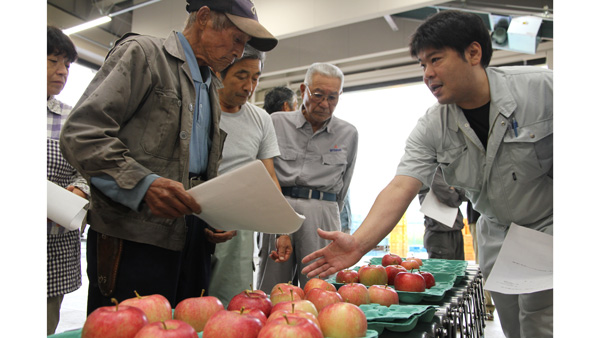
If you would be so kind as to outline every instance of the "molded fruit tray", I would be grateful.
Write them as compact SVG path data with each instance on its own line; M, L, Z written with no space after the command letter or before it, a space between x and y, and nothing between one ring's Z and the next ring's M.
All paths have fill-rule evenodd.
M434 302L442 300L446 292L454 286L456 278L456 275L452 273L432 272L436 282L436 285L422 292L395 291L397 292L401 303L413 304L417 304L424 300ZM338 289L345 283L337 283L335 280L335 274L327 279L327 281L333 284ZM394 288L391 284L390 287Z
M407 332L413 330L419 321L430 322L435 314L437 307L432 305L392 305L388 307L377 304L364 304L359 306L366 315L369 329L374 330L381 334L384 329L396 332Z
M466 270L468 265L468 261L458 260L434 259L422 259L423 264L419 270L435 273L433 272L452 273L457 276L456 283L459 283L466 274ZM381 265L382 257L374 257L370 259L370 263L376 265Z

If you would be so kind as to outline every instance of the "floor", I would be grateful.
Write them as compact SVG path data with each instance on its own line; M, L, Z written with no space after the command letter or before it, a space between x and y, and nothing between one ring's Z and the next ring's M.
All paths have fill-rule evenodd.
M61 309L61 316L59 324L55 333L60 333L66 331L78 329L82 328L86 318L86 305L88 282L86 272L86 259L85 255L86 243L85 238L82 241L82 287L75 292L65 295ZM485 337L490 338L504 338L496 312L494 313L495 319L492 321L486 321Z

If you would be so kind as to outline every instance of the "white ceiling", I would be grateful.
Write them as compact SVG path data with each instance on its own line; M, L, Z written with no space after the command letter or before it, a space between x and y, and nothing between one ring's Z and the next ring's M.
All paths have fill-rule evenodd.
M256 97L259 103L266 90L278 85L288 85L297 90L308 66L314 62L330 62L339 66L346 75L345 88L391 83L420 76L421 71L408 54L407 47L409 36L421 22L422 18L407 18L405 14L421 8L454 8L471 11L515 16L530 15L545 16L546 22L552 23L553 0L454 0L287 0L254 0L261 23L280 39L278 46L268 54ZM185 0L161 0L114 17L112 22L71 36L77 47L81 59L92 65L100 66L105 55L119 36L129 31L163 37L175 30L181 30L186 17ZM67 28L94 18L148 2L148 0L48 0L47 5L48 24ZM493 64L520 63L536 59L545 59L552 66L553 44L551 37L542 39L535 55L499 50L494 52Z

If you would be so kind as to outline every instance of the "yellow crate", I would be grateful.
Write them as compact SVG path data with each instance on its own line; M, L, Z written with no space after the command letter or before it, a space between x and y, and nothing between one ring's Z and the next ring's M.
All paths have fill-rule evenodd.
M402 257L406 257L408 252L407 227L407 223L405 214L398 223L390 233L389 238L390 252L398 255Z

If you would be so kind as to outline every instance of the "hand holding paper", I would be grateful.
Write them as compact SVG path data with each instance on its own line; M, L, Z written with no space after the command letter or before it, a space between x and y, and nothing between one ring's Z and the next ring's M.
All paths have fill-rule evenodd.
M89 204L87 200L65 189L50 181L47 181L47 217L51 220L59 224L69 230L74 230L80 228L87 212L87 208Z

